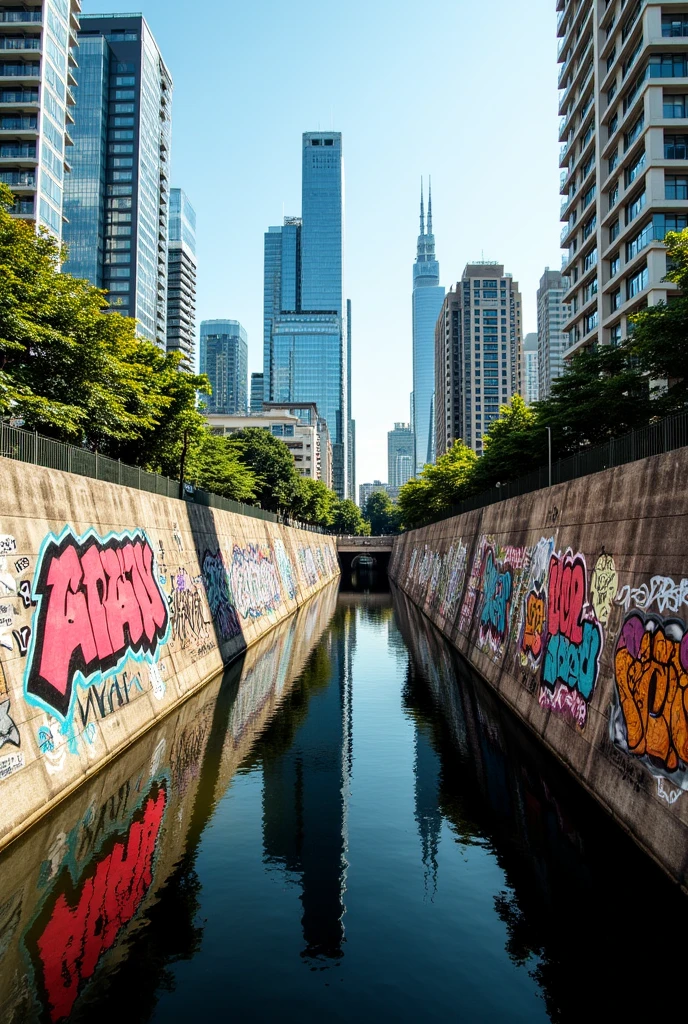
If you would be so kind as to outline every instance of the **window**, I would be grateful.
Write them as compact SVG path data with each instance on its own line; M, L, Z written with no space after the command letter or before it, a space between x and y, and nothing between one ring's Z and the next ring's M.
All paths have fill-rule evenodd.
M665 174L665 198L668 200L688 200L688 176L681 176Z
M615 80L607 91L607 104L609 105L616 94L617 88L617 84Z
M626 224L631 223L635 218L639 214L646 204L646 200L647 196L644 188L643 191L639 194L630 202L626 206Z
M618 148L614 150L614 151L609 158L608 163L608 172L611 174L618 164Z
M649 73L651 78L686 77L686 53L651 54L649 61Z
M120 168L124 167L129 168L133 167L133 159L130 157L114 157L112 161L112 166L116 168Z
M588 238L592 233L596 226L596 215L594 215L583 225L583 236L584 240Z
M594 184L584 193L582 201L582 208L585 209L593 199L596 193L596 187Z
M628 132L624 133L624 151L627 151L640 136L644 127L644 114L641 114L632 127Z
M620 256L618 252L612 256L609 261L610 274L610 278L614 277L618 272L620 268Z
M598 293L598 281L596 276L584 289L583 294L583 304L587 303L591 299Z
M130 289L130 281L110 281L110 291L115 292L128 292Z
M641 37L635 48L628 58L623 64L622 69L622 80L626 78L627 74L630 72L643 48L643 38Z
M611 243L618 237L620 228L620 227L618 218L609 228L609 242Z
M612 50L607 59L606 68L607 72L609 72L613 65L616 58L616 47L614 46Z
M135 65L132 63L120 63L122 62L116 64L115 69L116 74L122 74L133 73L135 70Z
M138 33L132 31L114 30L107 37L109 40L117 42L134 42L138 41Z
M626 244L626 261L628 262L647 246L652 239L653 235L653 224L649 223L631 240Z
M688 36L688 14L684 13L679 13L672 15L662 15L662 37L677 37Z
M680 159L684 160L688 158L688 135L670 135L665 133L664 138L664 158L668 160L675 159Z
M130 267L109 267L109 274L111 278L129 278L131 275L131 271Z
M646 165L646 154L644 149L642 153L625 173L625 187L628 188L631 183L637 179L640 174L644 169Z
M273 424L271 428L272 435L275 436L280 437L284 436L284 429L283 425L279 424Z
M597 249L596 247L585 257L584 264L584 271L588 270L597 264Z
M134 113L135 109L135 105L132 103L118 103L114 105L114 109L116 114L121 114Z
M688 215L684 214L656 214L653 218L653 238L662 241L668 232L679 232L685 230L688 225Z
M116 86L135 86L136 82L135 76L116 76L113 83Z
M647 265L635 274L627 279L626 283L627 297L629 300L641 292L649 283L649 275Z
M598 327L598 312L596 311L589 315L584 318L584 333L586 334Z
M616 131L618 126L618 113L615 113L611 119L609 123L608 130L608 138L611 138Z
M686 95L665 94L663 104L663 117L667 119L682 118L686 118Z
M614 311L620 308L622 303L621 296L621 289L617 288L610 296L611 302L611 310Z
M618 200L619 196L619 181L617 180L610 189L608 193L608 209L612 209Z
M112 139L121 140L133 140L134 134L133 130L125 129L116 129L110 132L110 136ZM128 152L132 152L133 150L129 148Z
M115 89L115 100L135 100L135 90L131 89Z
M113 123L115 127L134 127L134 117L121 117L117 116L113 118Z
M133 145L129 143L111 143L109 146L109 153L114 154L129 154L133 153ZM128 163L123 166L130 166Z
M641 89L643 84L648 77L648 70L646 66L644 71L639 75L638 75L630 88L625 95L623 101L623 112L626 113L634 101Z

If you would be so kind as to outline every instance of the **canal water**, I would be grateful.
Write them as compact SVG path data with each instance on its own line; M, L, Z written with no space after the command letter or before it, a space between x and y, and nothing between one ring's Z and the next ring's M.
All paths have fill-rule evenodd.
M370 577L324 591L83 788L0 858L0 1020L5 1021L483 1021L654 1020L673 1003L673 980L682 978L686 908L685 900L464 666L432 626L386 581Z

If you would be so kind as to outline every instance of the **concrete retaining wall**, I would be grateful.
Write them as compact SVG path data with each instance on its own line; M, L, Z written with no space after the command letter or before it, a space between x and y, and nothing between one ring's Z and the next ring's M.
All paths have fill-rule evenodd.
M338 575L336 539L0 458L0 705L0 849L6 845L170 711L222 671L224 665Z
M688 448L471 512L397 538L390 565L390 575L543 742L683 888L688 888L688 516Z

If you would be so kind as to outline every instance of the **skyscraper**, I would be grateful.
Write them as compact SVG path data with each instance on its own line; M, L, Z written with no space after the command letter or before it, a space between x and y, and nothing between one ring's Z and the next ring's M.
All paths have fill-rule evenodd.
M182 366L192 372L195 368L196 297L196 214L185 193L180 189L172 189L170 195L167 308L167 350L181 352L183 359Z
M538 350L538 333L530 333L525 336L523 344L523 358L524 362L523 379L523 397L528 404L538 401L539 395Z
M60 241L63 233L63 193L65 174L70 168L70 160L65 147L72 147L71 129L73 114L76 58L73 49L77 44L78 17L81 6L78 0L29 0L1 9L0 18L0 181L9 186L15 195L14 215L46 229Z
M264 315L264 396L268 402L315 402L327 423L332 440L334 489L342 499L349 493L349 439L353 432L350 424L348 375L350 343L343 283L343 215L344 195L341 133L333 132L308 132L303 134L302 157L302 218L287 217L282 227L271 227L265 237Z
M482 262L467 265L460 281L444 303L444 315L439 318L437 328L438 454L443 454L458 437L478 453L482 453L484 436L491 422L498 418L500 405L508 402L513 395L523 391L521 298L517 284L500 264ZM442 384L442 373L448 362L452 368L448 386Z
M413 334L413 428L415 440L415 473L419 473L425 464L434 461L435 449L434 400L435 374L435 326L444 300L445 290L439 283L440 269L435 256L435 241L432 229L432 208L431 185L429 186L428 205L427 234L425 224L423 187L421 182L420 217L420 232L417 245L417 255L413 270L412 316Z
M403 486L414 474L414 436L410 423L396 422L393 430L388 432L388 482L390 487L397 488Z
M264 392L264 380L263 373L255 372L251 374L250 389L250 414L254 415L263 411Z
M111 307L138 320L138 332L164 349L167 343L168 214L172 81L150 29L142 15L93 15L82 18L79 36L79 83L74 93L76 99L72 174L67 179L64 208L68 222L63 235L69 246L69 260L64 270L108 290Z
M566 283L568 354L599 344L618 344L629 334L629 314L668 299L677 287L666 281L666 251L662 241L667 231L684 229L688 224L688 103L686 99L688 12L677 0L605 0L583 0L579 4L557 0L560 74L560 154L563 231L560 244L568 250L564 260Z
M539 398L544 399L549 396L551 382L562 374L565 368L564 353L568 345L568 336L564 331L564 324L569 315L569 307L562 302L566 284L560 273L546 268L537 293Z
M248 385L248 354L247 333L240 323L234 320L210 320L201 322L200 337L200 372L209 376L213 394L205 399L207 414L245 415L247 411Z

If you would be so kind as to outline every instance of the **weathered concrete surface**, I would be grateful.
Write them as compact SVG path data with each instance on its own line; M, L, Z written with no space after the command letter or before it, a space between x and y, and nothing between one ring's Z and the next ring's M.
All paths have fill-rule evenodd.
M72 475L0 459L0 484L4 498L0 522L0 848L4 847L155 723L219 673L228 662L338 575L335 539Z
M688 449L683 449L468 513L397 538L390 564L390 576L426 614L531 729L677 882L688 889L688 588Z

